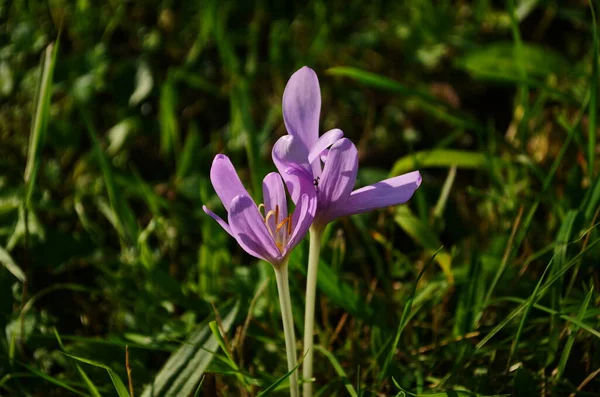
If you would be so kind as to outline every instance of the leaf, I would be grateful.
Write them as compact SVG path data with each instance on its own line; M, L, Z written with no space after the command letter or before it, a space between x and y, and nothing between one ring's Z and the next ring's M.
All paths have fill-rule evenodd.
M302 360L300 360L297 365L283 376L278 379L264 390L263 391L256 395L256 397L264 397L271 394L280 384L288 378L298 369L302 362Z
M146 387L141 397L172 397L192 395L196 390L198 384L204 376L204 372L214 357L213 352L218 348L218 342L212 334L207 323L197 329L188 340L173 353L155 377L151 384ZM221 325L225 331L229 330L237 314L239 305L236 303L223 320Z
M358 397L358 394L352 384L349 380L347 375L342 367L338 361L333 354L320 346L314 346L314 349L322 354L329 360L337 374L340 376L348 393L352 397Z
M387 374L389 366L397 350L401 335L411 316L412 307L414 300L418 284L423 275L440 252L441 248L439 248L432 256L426 265L422 268L415 281L410 295L405 305L393 342L379 375L379 382L381 382Z
M75 356L64 352L61 353L66 356L78 361L94 366L105 369L107 371L115 389L119 397L131 397L127 389L122 381L118 375L109 367L96 361L80 357Z
M340 66L328 69L327 73L331 75L349 77L367 86L393 92L404 96L408 99L415 99L415 105L424 112L429 114L435 118L457 127L478 130L482 128L473 119L465 115L459 114L456 111L450 112L448 104L432 95L427 90L411 88L392 79L351 67Z
M173 78L169 76L166 81L162 84L160 94L159 112L160 132L160 150L162 154L168 157L171 156L175 157L178 153L180 144L178 118L176 113L177 103L177 95L175 91L175 87L173 82Z
M408 206L398 206L396 210L396 214L394 218L395 222L416 242L424 247L430 255L437 251L442 245L440 241L428 225L414 215ZM452 258L446 249L441 249L439 253L435 256L435 260L440 266L450 283L453 283L454 278L452 273L451 266Z
M416 169L429 168L449 168L453 166L463 169L475 169L483 167L489 159L484 153L447 149L432 149L434 150L421 151L401 158L395 162L389 176L396 176Z
M16 277L20 282L25 282L26 277L24 273L20 267L16 264L10 255L5 249L0 246L0 262L6 267L8 271Z
M52 376L44 373L40 371L35 368L23 363L20 364L34 374L39 377L51 383L70 391L75 394L82 396L88 396L86 394L68 385L67 383ZM130 397L127 395L125 396L118 396L121 397Z
M547 48L531 44L522 43L518 52L512 42L499 42L489 44L471 51L457 59L457 66L467 71L475 78L486 79L493 78L515 80L516 76L521 76L523 67L527 76L533 78L543 79L550 74L563 75L569 70L569 62L558 53Z
M383 89L401 94L407 96L417 97L433 104L445 105L445 103L425 91L411 88L392 79L359 69L352 67L340 66L327 69L326 73L331 75L338 76L348 77L368 86L375 88Z
M25 207L29 210L31 197L41 159L40 151L42 146L47 128L52 90L52 84L53 74L56 62L59 45L57 40L55 44L50 44L46 49L42 66L42 75L36 96L36 102L35 113L31 129L29 140L27 162L24 175L25 185Z
M76 367L88 390L93 397L102 397L97 388L89 378L87 374L81 367L79 364L75 364ZM62 342L62 340L56 328L54 328L54 333L57 340L61 349L65 352L65 348Z

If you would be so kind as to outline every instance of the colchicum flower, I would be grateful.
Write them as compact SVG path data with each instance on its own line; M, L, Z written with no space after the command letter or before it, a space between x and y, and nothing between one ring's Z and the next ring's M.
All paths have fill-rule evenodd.
M312 397L314 312L315 312L316 291L321 235L326 225L339 217L356 214L403 203L409 200L421 183L420 173L416 171L381 181L353 191L358 169L358 154L355 145L348 139L343 137L343 132L338 129L330 130L319 137L319 124L321 101L319 82L315 72L306 66L292 75L286 86L283 97L283 115L286 128L289 134L280 138L273 147L272 156L276 166L285 181L293 201L297 202L307 191L314 190L317 196L317 211L310 232L310 242L307 275L305 316L304 321L304 347L303 378L307 382L303 384L303 397Z
M284 179L294 202L298 200L303 193L311 189L317 191L317 212L314 222L315 226L322 227L339 217L356 214L403 203L409 200L421 183L420 173L416 171L381 181L353 191L358 169L358 154L355 145L348 139L343 137L343 132L338 129L329 130L319 138L319 123L321 100L319 83L315 72L306 66L292 75L285 89L283 97L283 111L284 121L289 134L280 138L274 146L272 156L276 166Z
M220 224L227 233L234 237L242 248L251 255L270 263L277 268L286 261L291 250L300 242L307 232L312 222L316 208L316 196L314 189L303 192L297 201L295 211L288 216L286 192L280 175L274 172L267 175L263 181L263 195L264 203L257 206L243 186L231 162L227 156L220 154L214 158L210 173L210 178L214 188L223 205L228 213L228 223L203 205L203 210Z
M247 253L272 264L275 271L281 309L286 349L288 371L294 369L297 363L296 346L288 277L288 260L290 252L305 236L313 220L316 209L316 191L310 189L298 195L295 211L288 215L286 192L281 176L274 172L267 175L263 181L263 197L264 203L257 206L243 186L229 158L220 154L214 158L210 173L210 179L217 194L228 213L228 223L204 206L203 210L214 219L232 236ZM298 375L295 370L289 377L291 397L298 397Z

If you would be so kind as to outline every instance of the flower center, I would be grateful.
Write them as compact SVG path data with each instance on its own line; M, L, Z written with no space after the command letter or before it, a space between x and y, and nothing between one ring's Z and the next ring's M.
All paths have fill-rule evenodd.
M263 217L262 215L265 208L265 204L260 204L258 207L264 222L278 249L283 253L283 252L292 233L292 214L281 220L280 219L279 205L275 205L275 209L268 211Z

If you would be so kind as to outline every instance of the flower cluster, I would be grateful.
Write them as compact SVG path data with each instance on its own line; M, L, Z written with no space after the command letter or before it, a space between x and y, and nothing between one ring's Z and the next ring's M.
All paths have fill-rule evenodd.
M277 279L286 345L288 369L296 367L296 350L287 275L287 265L289 254L310 230L311 239L307 277L304 341L305 360L303 368L304 385L303 392L304 397L312 397L312 352L316 282L321 233L325 226L338 218L403 203L409 200L421 183L420 173L416 171L382 181L354 190L358 168L358 154L356 146L338 129L333 129L319 136L319 124L321 105L320 87L316 73L308 67L303 67L292 75L283 93L283 116L288 135L281 137L273 147L272 158L278 173L270 173L263 180L263 203L257 206L242 184L230 160L223 154L216 155L209 174L214 188L228 214L227 222L204 206L204 211L218 222L226 232L233 236L246 252L273 265ZM298 375L294 372L289 378L291 397L298 397ZM293 212L288 212L288 203L284 181L295 208Z
M356 147L339 129L329 130L319 137L319 125L321 102L320 87L316 73L308 67L303 67L292 75L285 89L283 97L283 116L288 135L281 137L273 147L272 157L279 174L272 173L263 178L263 204L256 206L241 183L229 159L221 153L215 157L210 173L212 185L228 213L228 224L204 206L205 212L215 219L251 255L269 262L277 267L306 234L311 224L320 228L340 217L356 214L403 203L409 200L421 183L420 173L416 171L381 181L372 185L353 190L358 170L358 155ZM296 208L292 215L287 216L287 199L281 176Z

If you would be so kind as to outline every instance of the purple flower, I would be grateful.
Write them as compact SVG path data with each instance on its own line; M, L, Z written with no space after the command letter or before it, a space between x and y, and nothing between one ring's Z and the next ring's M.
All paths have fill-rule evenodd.
M210 173L210 179L217 194L228 213L228 223L204 206L203 210L220 224L230 235L234 237L243 249L251 255L269 262L277 268L286 261L289 254L305 235L313 220L316 209L316 195L314 189L302 193L296 203L295 211L288 215L287 200L283 182L279 174L274 172L267 175L263 181L263 195L264 203L257 206L243 186L229 158L223 154L219 154L214 158Z
M343 137L343 132L338 129L329 130L319 138L319 122L321 102L319 82L315 72L307 67L303 67L292 75L285 89L283 97L283 113L285 124L289 134L280 138L274 146L272 154L275 164L285 181L293 201L297 202L304 193L310 190L316 191L318 204L314 222L317 227L322 227L339 217L361 213L393 205L401 204L409 200L421 183L420 173L416 171L388 179L353 191L358 168L358 154L355 145L348 139Z

